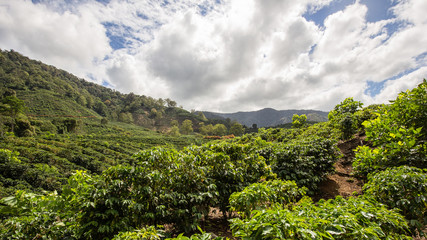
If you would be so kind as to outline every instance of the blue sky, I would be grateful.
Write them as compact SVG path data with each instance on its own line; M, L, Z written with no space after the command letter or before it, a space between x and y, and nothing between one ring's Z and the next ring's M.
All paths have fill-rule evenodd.
M48 0L0 0L0 49L13 49L25 55L66 70L80 77L115 89L125 93L132 92L157 98L171 98L187 109L206 110L226 112L253 110L269 107L280 109L310 109L329 110L348 96L368 104L385 103L395 98L398 93L414 87L427 77L427 0L274 0L100 0L68 0L64 1Z

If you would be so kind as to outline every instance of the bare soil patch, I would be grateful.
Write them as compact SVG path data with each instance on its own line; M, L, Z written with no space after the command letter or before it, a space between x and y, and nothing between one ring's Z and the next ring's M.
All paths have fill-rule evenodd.
M340 195L344 197L348 197L352 195L360 195L362 191L363 181L357 178L352 175L353 169L352 165L353 159L355 155L354 151L358 146L365 145L369 145L369 143L365 140L366 136L362 135L356 135L351 139L346 141L342 141L338 143L338 147L342 154L342 156L335 165L335 173L327 177L327 179L320 184L319 188L319 192L315 197L314 195L314 200L327 199L335 198L336 196Z

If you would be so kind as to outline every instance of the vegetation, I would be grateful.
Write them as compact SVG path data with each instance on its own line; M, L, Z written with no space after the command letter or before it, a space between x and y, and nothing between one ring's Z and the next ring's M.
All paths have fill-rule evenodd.
M361 103L348 98L335 107L329 115L329 121L312 125L305 124L305 116L295 116L293 128L286 129L272 128L268 129L253 127L259 131L240 136L226 135L230 130L225 124L233 127L233 133L240 134L242 127L234 123L207 122L202 114L192 114L176 107L176 103L170 100L157 100L132 94L124 95L81 80L55 68L31 61L14 52L0 52L2 80L0 162L0 235L3 239L223 239L205 231L200 227L213 207L229 218L233 237L245 239L409 239L426 224L427 181L426 176L426 79L415 89L400 94L391 104L362 107ZM361 195L345 198L338 196L332 199L315 202L310 198L319 190L319 186L334 170L334 165L340 156L336 143L355 137L356 132L365 132L370 145L358 147L353 165L357 177L367 180ZM197 131L207 134L214 134L222 139L213 141L197 136ZM64 94L65 98L55 102L56 94ZM36 101L44 102L43 109ZM166 225L173 229L162 229Z
M406 165L421 168L427 168L427 122L427 83L425 79L418 87L410 91L400 93L396 100L389 105L384 106L377 111L377 117L370 121L365 121L363 124L366 130L366 135L376 148L372 149L367 146L363 146L358 149L354 163L354 167L357 173L361 176L365 176L369 173L385 170L386 168Z
M339 196L336 199L322 200L315 205L310 198L305 198L289 208L278 205L268 209L252 211L252 218L234 219L231 220L231 226L234 236L244 239L412 239L406 235L408 231L407 225L403 217L394 210L389 210L383 205L375 201L363 198L353 198L345 199Z
M387 169L378 173L369 175L369 181L364 187L365 194L371 196L381 202L386 204L392 208L396 208L400 209L402 214L410 221L411 225L421 228L427 222L425 218L427 217L427 178L426 171L414 167L402 166L393 168Z

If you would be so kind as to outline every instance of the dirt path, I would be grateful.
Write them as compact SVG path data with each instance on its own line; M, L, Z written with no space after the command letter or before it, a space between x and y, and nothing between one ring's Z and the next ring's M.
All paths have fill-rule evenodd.
M335 165L336 172L332 175L328 176L327 180L321 183L319 187L319 195L314 198L317 200L322 199L328 199L335 198L338 194L344 197L348 197L354 194L357 195L361 194L363 183L361 180L354 177L352 175L353 170L352 165L352 161L354 157L354 149L361 145L366 145L367 143L365 140L366 136L362 136L356 135L356 137L350 140L341 142L337 145L343 155Z

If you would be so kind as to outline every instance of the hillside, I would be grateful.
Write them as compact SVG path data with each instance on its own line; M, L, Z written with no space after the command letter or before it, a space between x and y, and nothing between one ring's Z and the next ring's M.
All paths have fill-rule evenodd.
M149 96L140 96L132 93L124 94L109 88L98 85L79 78L67 72L28 58L14 51L6 51L0 50L0 95L14 94L26 104L26 114L38 117L52 117L71 116L81 118L93 117L98 119L105 118L111 121L116 121L133 124L160 131L167 131L171 124L172 120L176 120L180 123L187 119L191 120L196 127L204 119L178 107L175 101L168 99L155 99Z
M209 119L230 119L238 122L250 128L254 123L259 127L268 127L275 126L288 123L292 123L292 116L295 114L300 115L305 114L307 117L307 121L312 122L323 122L328 120L328 113L320 111L312 110L277 110L270 108L264 108L264 109L256 111L229 113L203 112L205 116Z

